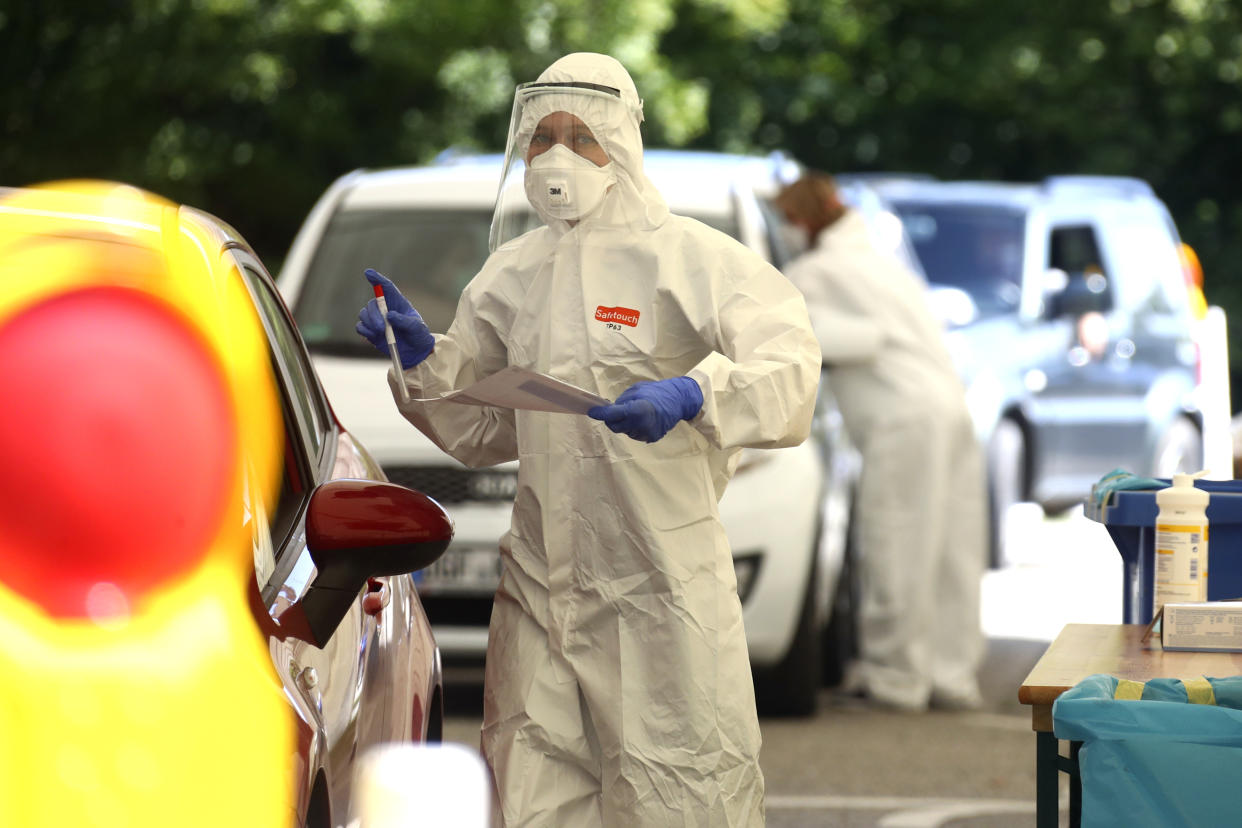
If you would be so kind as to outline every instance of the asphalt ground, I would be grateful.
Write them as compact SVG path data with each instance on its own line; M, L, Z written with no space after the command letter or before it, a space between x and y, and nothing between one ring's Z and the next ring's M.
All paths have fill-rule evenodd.
M1024 539L1016 564L985 574L982 586L984 627L989 646L979 677L986 705L979 711L910 713L882 709L826 688L814 718L760 718L764 743L760 761L766 778L767 826L780 828L1035 828L1035 742L1028 709L1016 700L1023 680L1064 623L1112 623L1121 621L1121 561L1104 528L1074 513L1047 520L1034 513L1021 516L1014 533ZM477 747L482 704L478 674L448 672L446 740ZM1062 824L1068 824L1066 809L1067 785L1062 781Z

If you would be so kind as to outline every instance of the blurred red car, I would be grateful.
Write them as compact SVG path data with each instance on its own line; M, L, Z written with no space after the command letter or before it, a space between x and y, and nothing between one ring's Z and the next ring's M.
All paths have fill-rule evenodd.
M453 524L437 502L387 481L379 465L338 423L270 275L237 231L212 216L126 187L95 182L79 198L0 189L0 372L9 400L0 443L11 459L0 482L0 661L8 687L0 692L0 824L45 825L76 824L173 824L256 824L254 814L288 814L276 823L332 828L349 814L354 758L377 743L440 741L443 713L439 652L410 574L435 561L451 541ZM184 531L197 540L172 556L169 535ZM205 382L196 384L194 359L173 362L199 349ZM231 301L245 310L228 318L210 310ZM212 417L177 416L217 404ZM31 438L43 433L64 435L52 444ZM247 371L262 381L243 385Z

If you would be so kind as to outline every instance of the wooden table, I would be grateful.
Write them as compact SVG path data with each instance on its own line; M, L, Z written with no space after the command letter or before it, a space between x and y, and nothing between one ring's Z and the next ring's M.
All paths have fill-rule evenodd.
M1079 825L1081 792L1077 771L1077 743L1070 743L1068 756L1060 756L1059 742L1053 733L1052 705L1059 695L1092 674L1106 674L1140 682L1155 678L1193 679L1242 675L1242 653L1164 652L1157 637L1146 643L1141 641L1146 625L1068 624L1064 628L1030 672L1019 690L1019 701L1032 707L1032 726L1037 738L1036 781L1037 828L1055 828L1058 824L1058 771L1068 772L1071 781L1070 824Z

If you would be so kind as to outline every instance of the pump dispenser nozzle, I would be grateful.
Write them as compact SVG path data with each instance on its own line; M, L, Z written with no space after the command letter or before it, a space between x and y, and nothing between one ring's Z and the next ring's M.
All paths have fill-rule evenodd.
M1207 474L1207 470L1202 470L1192 473L1185 473L1179 472L1174 474L1172 480L1173 487L1194 487L1194 481L1203 477Z

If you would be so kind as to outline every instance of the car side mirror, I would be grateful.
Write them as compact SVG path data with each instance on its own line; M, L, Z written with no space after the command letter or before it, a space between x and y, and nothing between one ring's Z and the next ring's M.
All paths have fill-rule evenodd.
M398 485L368 480L341 479L320 485L311 495L306 518L306 543L317 573L301 604L314 643L322 648L356 600L369 577L409 574L435 562L450 544L454 529L450 517L438 503L422 493Z

